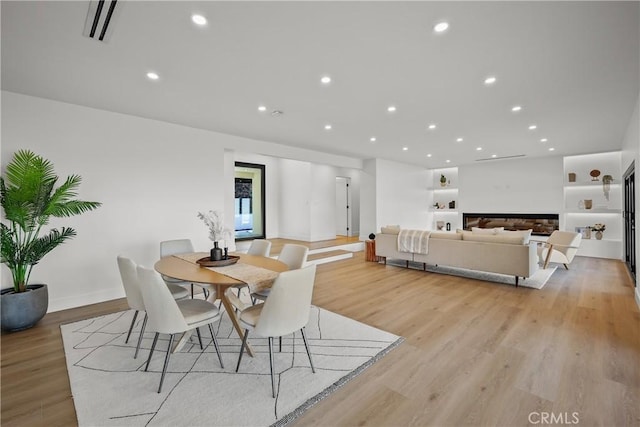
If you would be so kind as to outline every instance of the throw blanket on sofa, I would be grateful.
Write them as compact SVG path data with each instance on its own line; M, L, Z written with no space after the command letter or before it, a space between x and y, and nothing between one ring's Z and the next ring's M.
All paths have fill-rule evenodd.
M430 231L418 230L400 230L398 237L398 252L406 252L422 254L428 254L428 244L430 233Z

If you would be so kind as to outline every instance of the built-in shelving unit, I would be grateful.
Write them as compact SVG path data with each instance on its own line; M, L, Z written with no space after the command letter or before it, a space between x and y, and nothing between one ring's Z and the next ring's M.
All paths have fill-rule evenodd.
M589 239L583 239L577 255L617 259L622 259L622 197L621 152L613 152L584 155L570 156L564 157L564 210L561 228L568 231L575 231L582 227L590 227L597 223L606 225L602 240L597 240L593 231ZM609 186L604 186L603 179L604 175L610 175L613 179ZM590 175L594 169L600 172L596 179ZM570 181L569 174L575 174L575 180ZM589 203L584 201L591 201L591 209L587 208Z
M458 167L433 169L432 181L428 188L430 195L430 206L429 210L431 219L431 229L438 230L438 225L442 225L442 230L446 230L446 224L449 223L451 231L459 228L461 223L459 211L458 182ZM443 174L445 178L444 186L440 180Z

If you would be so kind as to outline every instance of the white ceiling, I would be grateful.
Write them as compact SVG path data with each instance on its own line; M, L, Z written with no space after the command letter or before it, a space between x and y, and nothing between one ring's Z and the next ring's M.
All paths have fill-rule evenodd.
M640 11L639 2L189 2L119 2L108 43L97 42L82 35L89 3L84 1L2 2L2 89L56 100L263 140L361 158L377 157L429 167L456 166L492 156L539 156L619 150L639 93ZM193 13L201 13L210 20L206 28L198 28L189 20ZM256 111L259 104L285 112L280 118ZM443 19L451 24L445 34L435 34L432 27ZM154 83L144 75L154 69L161 77ZM499 80L490 88L482 83L491 74ZM328 87L319 82L325 73L334 79ZM385 109L393 103L398 111L390 115ZM517 114L510 111L517 103L524 108ZM324 124L332 123L332 131L324 131ZM426 129L430 123L437 123L435 131ZM530 123L539 127L534 131L527 130Z

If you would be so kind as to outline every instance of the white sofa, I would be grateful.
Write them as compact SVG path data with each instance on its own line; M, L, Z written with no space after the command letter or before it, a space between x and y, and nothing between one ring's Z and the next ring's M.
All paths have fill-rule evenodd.
M529 241L531 230L523 231L486 231L431 232L429 237L427 254L404 252L398 251L398 235L401 229L393 227L383 227L382 232L376 235L376 255L386 263L386 258L399 259L407 261L421 262L426 264L447 266L509 275L513 275L516 287L520 277L527 278L537 271L538 267L537 244Z

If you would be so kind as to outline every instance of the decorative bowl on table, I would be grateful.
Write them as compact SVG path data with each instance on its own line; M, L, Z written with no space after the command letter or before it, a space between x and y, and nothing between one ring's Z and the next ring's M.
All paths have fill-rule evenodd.
M201 258L196 261L201 267L219 267L231 265L236 263L241 258L238 256L229 255L227 259L225 259L214 261L209 257L205 257Z

